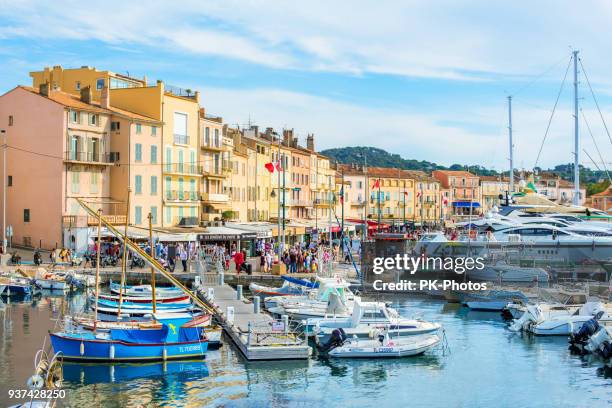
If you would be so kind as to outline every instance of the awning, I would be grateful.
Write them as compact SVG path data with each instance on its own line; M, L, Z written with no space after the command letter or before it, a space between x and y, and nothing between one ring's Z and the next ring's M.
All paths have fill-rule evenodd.
M462 201L456 201L452 203L452 206L460 208L470 208L470 207L474 208L478 208L480 207L480 203L476 202Z
M205 241L209 242L216 241L227 241L248 240L257 238L257 234L254 232L245 232L245 231L232 228L224 227L207 227L207 232L198 234L197 237L197 241Z

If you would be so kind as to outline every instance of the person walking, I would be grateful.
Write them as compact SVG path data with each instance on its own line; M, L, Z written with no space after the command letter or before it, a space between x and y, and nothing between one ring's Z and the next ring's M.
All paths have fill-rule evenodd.
M244 256L242 252L243 251L236 251L236 252L234 255L234 260L236 267L236 271L237 275L239 275L241 270L242 265L244 261Z
M187 271L187 263L188 255L187 250L186 250L184 245L183 244L179 244L179 257L181 261L183 269L183 273Z

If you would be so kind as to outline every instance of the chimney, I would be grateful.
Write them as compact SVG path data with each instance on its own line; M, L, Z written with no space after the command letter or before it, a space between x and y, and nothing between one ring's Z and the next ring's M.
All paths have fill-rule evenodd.
M81 101L85 103L90 104L92 100L92 94L90 86L85 86L87 87L82 88L80 92L80 97Z
M298 138L296 137L293 138L292 147L297 148L298 144Z
M314 134L308 134L307 139L307 149L313 152L315 151L314 140Z
M293 129L284 129L283 132L283 144L288 147L290 148L293 135Z
M233 132L233 136L234 146L237 147L241 145L242 141L242 134L240 130L236 129L237 130Z
M109 87L105 85L101 91L100 102L100 106L105 109L110 109L110 94Z
M49 96L50 90L50 83L46 82L44 83L39 85L39 91L40 95L47 97Z

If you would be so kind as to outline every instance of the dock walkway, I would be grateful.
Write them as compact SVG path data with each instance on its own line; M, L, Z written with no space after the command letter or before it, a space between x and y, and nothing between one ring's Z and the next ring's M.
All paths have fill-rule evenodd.
M213 284L209 282L203 284L198 292L198 296L208 304L215 312L216 317L222 325L225 331L245 357L249 360L274 360L297 359L308 359L312 351L302 335L290 329L286 321L275 319L263 312L255 313L253 303L244 299L238 300L237 291L227 284L219 285L219 282ZM209 296L209 287L214 291L213 296ZM233 308L233 314L228 312L228 308Z

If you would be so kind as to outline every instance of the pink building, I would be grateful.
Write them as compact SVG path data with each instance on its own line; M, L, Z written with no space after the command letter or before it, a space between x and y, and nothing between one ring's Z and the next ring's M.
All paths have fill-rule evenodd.
M79 97L57 90L51 90L47 83L37 88L18 86L0 97L0 129L5 130L7 141L7 193L6 224L13 229L12 242L17 245L49 249L64 246L80 251L86 248L89 238L94 232L95 220L87 216L75 198L81 198L96 208L102 207L105 216L114 223L125 223L125 197L116 197L117 191L126 192L129 180L126 176L123 188L114 186L115 194L111 190L111 172L118 171L120 158L117 140L125 140L124 145L129 143L130 123L152 121L148 118L112 108L107 97L98 102L92 101L90 88L83 88ZM120 121L128 121L123 134L117 129L111 129Z

